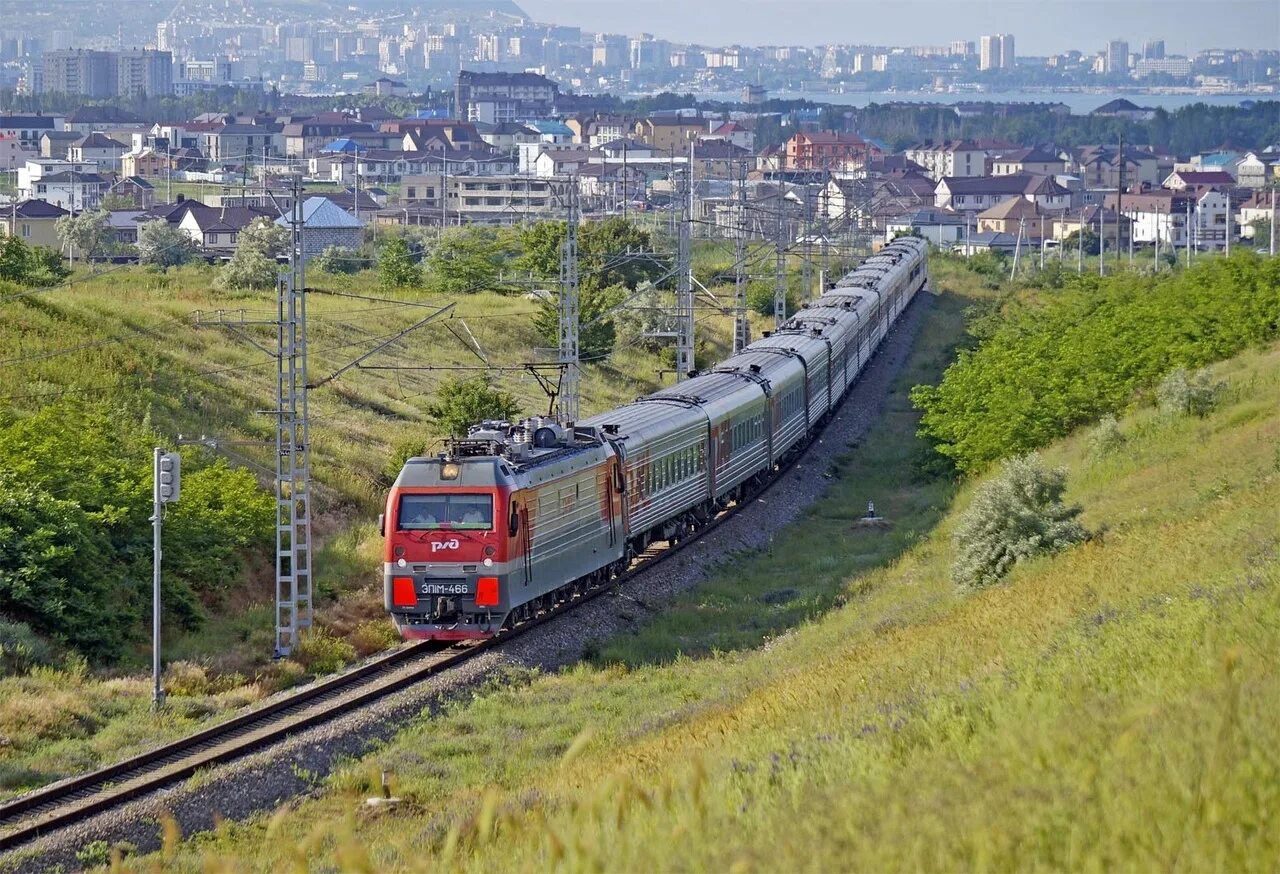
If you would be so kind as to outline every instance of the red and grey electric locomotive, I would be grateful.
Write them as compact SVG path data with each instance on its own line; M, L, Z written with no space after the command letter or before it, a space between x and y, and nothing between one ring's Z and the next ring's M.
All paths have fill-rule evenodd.
M615 576L655 540L676 541L692 533L733 502L756 489L807 442L833 412L903 310L928 279L926 242L902 237L881 249L774 331L709 371L577 424L537 418L518 423L484 422L438 457L408 459L390 492L381 524L385 539L385 603L404 638L450 640L488 637L559 599Z

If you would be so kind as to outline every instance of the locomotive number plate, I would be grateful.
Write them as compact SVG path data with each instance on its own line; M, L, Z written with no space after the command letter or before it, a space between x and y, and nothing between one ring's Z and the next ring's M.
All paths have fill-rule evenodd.
M424 595L463 595L471 593L468 585L464 583L424 583L420 589L420 593Z

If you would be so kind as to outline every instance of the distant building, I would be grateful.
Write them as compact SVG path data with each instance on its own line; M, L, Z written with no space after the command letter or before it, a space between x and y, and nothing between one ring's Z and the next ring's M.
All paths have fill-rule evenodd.
M1156 61L1165 59L1165 41L1160 39L1145 41L1143 48L1143 60Z
M462 70L458 73L455 90L456 112L464 120L498 123L553 115L559 94L559 85L538 73L493 73Z
M1104 57L1105 61L1104 72L1109 75L1116 75L1127 74L1129 69L1129 45L1127 41L1121 40L1110 40L1107 45Z
M1016 65L1014 36L1010 34L997 34L995 35L985 35L980 38L979 49L979 70L1006 69L1011 69Z
M1090 114L1095 116L1114 117L1137 121L1148 120L1154 116L1155 110L1150 107L1141 107L1124 98L1116 98L1093 110Z
M328 248L355 249L361 245L364 222L356 218L326 197L309 197L302 202L303 242L303 260L309 260L321 254ZM276 225L287 226L290 220L282 216L275 220Z
M54 204L41 200L26 200L0 210L0 236L17 236L29 245L40 246L56 250L60 249L61 243L56 230L57 220L70 214L68 210Z
M135 49L115 52L86 49L68 49L46 52L43 57L42 92L78 95L95 98L123 96L130 97L143 95L166 96L172 93L172 74L173 60L171 52L148 49Z

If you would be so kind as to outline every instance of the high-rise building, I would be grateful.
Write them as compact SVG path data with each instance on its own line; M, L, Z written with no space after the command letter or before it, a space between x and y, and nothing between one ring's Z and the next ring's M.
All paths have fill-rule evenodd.
M172 93L172 53L148 49L137 49L115 52L81 49L45 52L43 59L42 92L72 94L90 97L104 97L150 95L167 95Z
M41 89L44 93L70 94L88 97L111 97L116 95L118 75L118 65L116 53L84 49L46 51L43 56L43 74Z
M1161 60L1165 58L1165 42L1161 39L1145 41L1143 48L1143 58L1146 60Z
M1110 40L1107 44L1105 55L1105 74L1127 74L1129 67L1129 46L1126 40Z
M1001 65L1000 52L1000 42L998 36L984 35L980 38L979 61L979 70L999 69Z
M976 52L975 44L973 41L959 40L951 42L950 51L950 55L966 58L973 56Z
M133 49L116 53L118 74L117 81L116 96L167 95L172 93L173 58L171 52L148 49Z
M1004 69L1011 69L1016 66L1016 62L1014 36L1011 34L999 34L998 38L1000 45L1000 67Z

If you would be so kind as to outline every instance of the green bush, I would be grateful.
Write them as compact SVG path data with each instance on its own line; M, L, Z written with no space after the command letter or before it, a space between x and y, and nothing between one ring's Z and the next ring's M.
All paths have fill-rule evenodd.
M440 384L433 401L426 405L426 413L443 432L455 437L466 436L468 426L487 420L510 420L518 414L518 403L514 396L492 385L488 377L482 375L463 379L447 379ZM405 447L412 449L412 444Z
M312 265L318 270L334 275L354 275L369 265L369 259L356 250L344 247L330 246L312 261Z
M383 245L378 255L377 266L381 285L385 288L416 288L422 286L422 270L410 251L407 241L402 237L391 237Z
M335 672L356 659L356 650L351 644L335 636L326 629L319 627L313 627L302 632L293 655L306 669L315 674L325 674Z
M37 666L53 664L53 649L47 641L38 635L26 623L12 622L0 616L0 677L25 673Z
M1077 520L1082 508L1062 503L1066 480L1065 469L1047 469L1036 455L1029 455L1005 461L997 475L979 487L971 505L961 517L953 538L957 554L952 567L952 579L963 588L977 588L997 582L1016 564L1035 556L1056 552L1087 539L1088 532Z
M962 350L938 386L918 386L911 399L922 410L921 431L964 472L973 473L1002 458L1034 450L1107 413L1117 413L1128 405L1137 389L1150 386L1175 367L1199 367L1276 337L1280 323L1280 260L1244 254L1209 260L1175 276L1143 277L1131 274L1073 279L1063 292L1009 301L997 324L975 349Z
M1217 407L1225 387L1224 382L1214 380L1209 370L1202 368L1190 373L1186 368L1178 367L1167 374L1157 387L1156 396L1161 411L1169 415L1205 417Z
M776 307L775 289L774 284L765 282L752 282L748 285L746 295L748 308L761 315L770 316L774 315ZM789 288L786 295L786 306L788 315L796 311L796 303L794 294Z
M1127 439L1120 427L1118 419L1113 414L1106 414L1089 433L1087 439L1088 453L1091 457L1102 458L1117 452L1125 443Z

